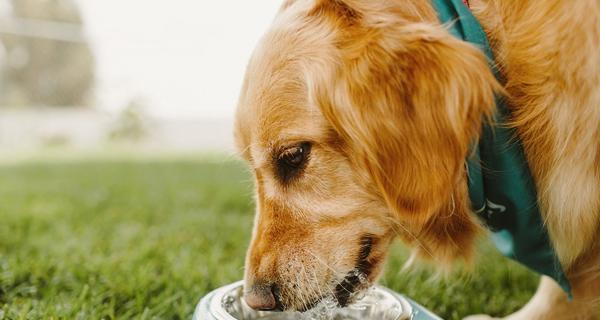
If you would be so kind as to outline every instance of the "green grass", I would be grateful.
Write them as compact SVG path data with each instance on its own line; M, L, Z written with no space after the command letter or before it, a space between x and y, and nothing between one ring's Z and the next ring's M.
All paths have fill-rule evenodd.
M0 165L0 319L189 319L198 300L210 290L241 278L244 254L250 234L253 209L251 183L242 165L237 162L187 158L149 161L108 159L16 163ZM499 255L484 242L479 267L472 273L463 273L439 280L432 279L433 273L425 269L404 273L399 272L407 252L398 245L394 247L382 283L411 297L447 319L458 319L467 314L485 312L500 315L513 311L526 301L535 289L538 277Z

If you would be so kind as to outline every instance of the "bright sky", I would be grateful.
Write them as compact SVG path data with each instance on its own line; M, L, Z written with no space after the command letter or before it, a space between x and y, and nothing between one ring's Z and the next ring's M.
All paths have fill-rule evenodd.
M100 106L112 111L120 110L131 98L141 97L145 101L150 112L159 116L219 118L231 117L234 111L246 64L255 45L272 20L282 0L221 0L217 1L197 0L173 0L169 1L149 0L77 0L84 16L86 27L96 56L99 85L97 93Z

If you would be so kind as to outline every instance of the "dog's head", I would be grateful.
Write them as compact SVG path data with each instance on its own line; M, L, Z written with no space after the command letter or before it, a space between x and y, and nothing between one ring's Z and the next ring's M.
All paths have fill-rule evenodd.
M492 112L494 91L497 85L483 55L475 48L454 38L441 26L430 6L421 1L298 0L287 2L251 58L237 112L235 134L240 153L249 164L255 180L257 208L253 235L246 261L246 300L253 308L306 310L326 295L335 297L340 305L348 303L353 293L368 286L380 273L390 243L396 235L415 247L416 252L443 265L459 257L468 258L478 226L469 212L464 163L470 144L477 138L482 120Z

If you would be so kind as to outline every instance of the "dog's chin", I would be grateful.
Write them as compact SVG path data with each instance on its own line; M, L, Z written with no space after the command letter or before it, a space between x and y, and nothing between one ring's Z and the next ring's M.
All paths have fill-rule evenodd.
M308 301L303 301L300 307L295 308L296 311L303 312L309 311L327 299L332 298L331 300L335 306L343 308L357 300L369 288L373 285L371 279L372 274L376 268L376 264L368 260L374 246L375 240L371 235L366 235L361 238L361 245L358 254L358 259L354 269L348 272L343 279L337 282L333 287L328 290L332 294L322 295Z
M369 235L361 237L361 246L359 252L359 257L355 269L347 273L343 280L338 283L333 291L337 302L340 307L345 307L357 297L361 291L368 289L372 284L369 279L375 267L374 263L368 260L375 242L374 238Z
M314 308L320 305L324 305L327 307L336 307L343 308L355 302L363 296L373 284L368 280L368 274L354 270L348 273L335 287L330 290L331 294L323 295L313 299L308 302L303 302L301 306L295 309L296 311L303 312L309 311Z
M321 304L324 300L329 298L331 296L329 295L325 295L314 299L309 302L304 304L300 307L295 310L302 313L307 312L313 309L317 306Z
M322 306L326 308L343 308L348 306L352 304L358 300L367 292L371 285L364 285L352 292L344 293L334 292L336 293L317 297L314 299L307 303L303 303L302 306L298 307L293 310L286 310L286 311L309 312Z
M353 302L364 292L372 285L368 280L366 274L353 272L347 275L334 289L334 297L339 307L345 307Z

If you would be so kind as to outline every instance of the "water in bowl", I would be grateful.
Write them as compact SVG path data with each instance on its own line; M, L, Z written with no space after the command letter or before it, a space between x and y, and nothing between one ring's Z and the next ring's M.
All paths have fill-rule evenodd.
M304 313L296 312L279 312L257 311L250 308L243 302L242 295L243 290L241 286L233 290L223 297L221 306L230 315L234 318L240 320L253 320L257 319L272 320L289 320L293 319L310 320L363 320L367 319L390 320L397 320L410 319L411 312L409 304L404 304L385 290L373 288L360 297L356 299L355 303L345 308L338 308L333 298L327 298L322 301L312 309Z

